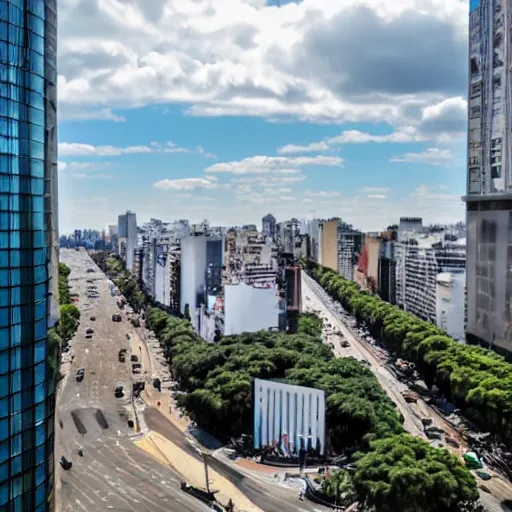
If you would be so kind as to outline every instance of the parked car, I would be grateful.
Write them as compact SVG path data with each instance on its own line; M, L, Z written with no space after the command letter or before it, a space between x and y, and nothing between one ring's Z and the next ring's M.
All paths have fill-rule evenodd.
M90 319L91 321L95 321L96 319L96 317L95 316L91 316Z
M124 396L123 387L122 385L115 387L115 397L117 398L121 398Z
M86 330L86 334L93 334L94 332L95 331L91 328L89 328Z
M76 381L79 382L83 381L85 373L85 369L83 368L79 368L76 373Z
M136 355L131 355L130 360L130 361L134 362L138 362L138 356Z
M117 314L113 314L112 317L112 321L115 322L121 322L122 320L122 319L121 315Z

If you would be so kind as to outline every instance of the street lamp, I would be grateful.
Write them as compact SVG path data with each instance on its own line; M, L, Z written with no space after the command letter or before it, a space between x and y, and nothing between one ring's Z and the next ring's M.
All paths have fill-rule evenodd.
M204 465L205 478L206 490L208 494L211 494L209 484L208 466L207 462L207 458L208 454L204 451L197 447L191 440L187 438L187 442L189 442L198 454L202 457Z

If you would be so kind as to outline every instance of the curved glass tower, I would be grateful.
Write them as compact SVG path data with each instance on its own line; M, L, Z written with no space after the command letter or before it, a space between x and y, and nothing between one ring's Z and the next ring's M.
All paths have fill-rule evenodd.
M51 296L55 296L57 260L56 204L57 196L56 109L56 0L0 0L0 510L9 512L46 511L51 509L54 465L53 460L54 417L54 377L48 374L46 363L46 331L53 318Z

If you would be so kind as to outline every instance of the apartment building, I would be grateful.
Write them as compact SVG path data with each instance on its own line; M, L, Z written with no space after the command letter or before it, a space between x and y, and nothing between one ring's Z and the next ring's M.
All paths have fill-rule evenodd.
M468 316L467 339L469 343L479 343L502 352L512 352L512 256L511 244L512 222L512 137L510 127L512 108L510 101L512 76L510 63L512 22L510 18L512 0L472 0L470 4L469 29L468 138L467 191L464 199L466 203L468 232L467 283Z
M352 226L342 222L338 226L338 271L341 276L349 280L354 280L355 265L356 265L363 246L365 237L364 233L352 228Z
M450 239L445 233L429 234L411 234L402 237L394 246L396 266L396 303L405 310L437 325L438 319L438 302L443 300L437 298L442 289L442 283L451 280L447 275L464 276L466 255L465 239L457 240ZM452 312L463 311L462 315L453 321L456 325L464 324L464 290L459 287L453 290L452 301L456 303L452 308ZM458 277L453 277L452 282L457 281ZM458 332L449 332L450 335L458 334ZM440 274L445 274L442 278L438 278Z

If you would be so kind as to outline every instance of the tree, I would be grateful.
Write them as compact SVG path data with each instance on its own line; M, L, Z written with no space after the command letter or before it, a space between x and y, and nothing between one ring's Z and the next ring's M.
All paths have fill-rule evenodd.
M346 471L335 471L322 482L322 491L328 496L333 499L334 504L340 506L350 506L356 499L356 495L350 473Z
M353 481L360 502L369 508L373 507L380 512L452 512L460 509L461 505L476 503L478 496L476 483L469 470L460 464L455 456L446 450L433 447L421 439L404 434L372 442L370 451L364 454L359 454Z

